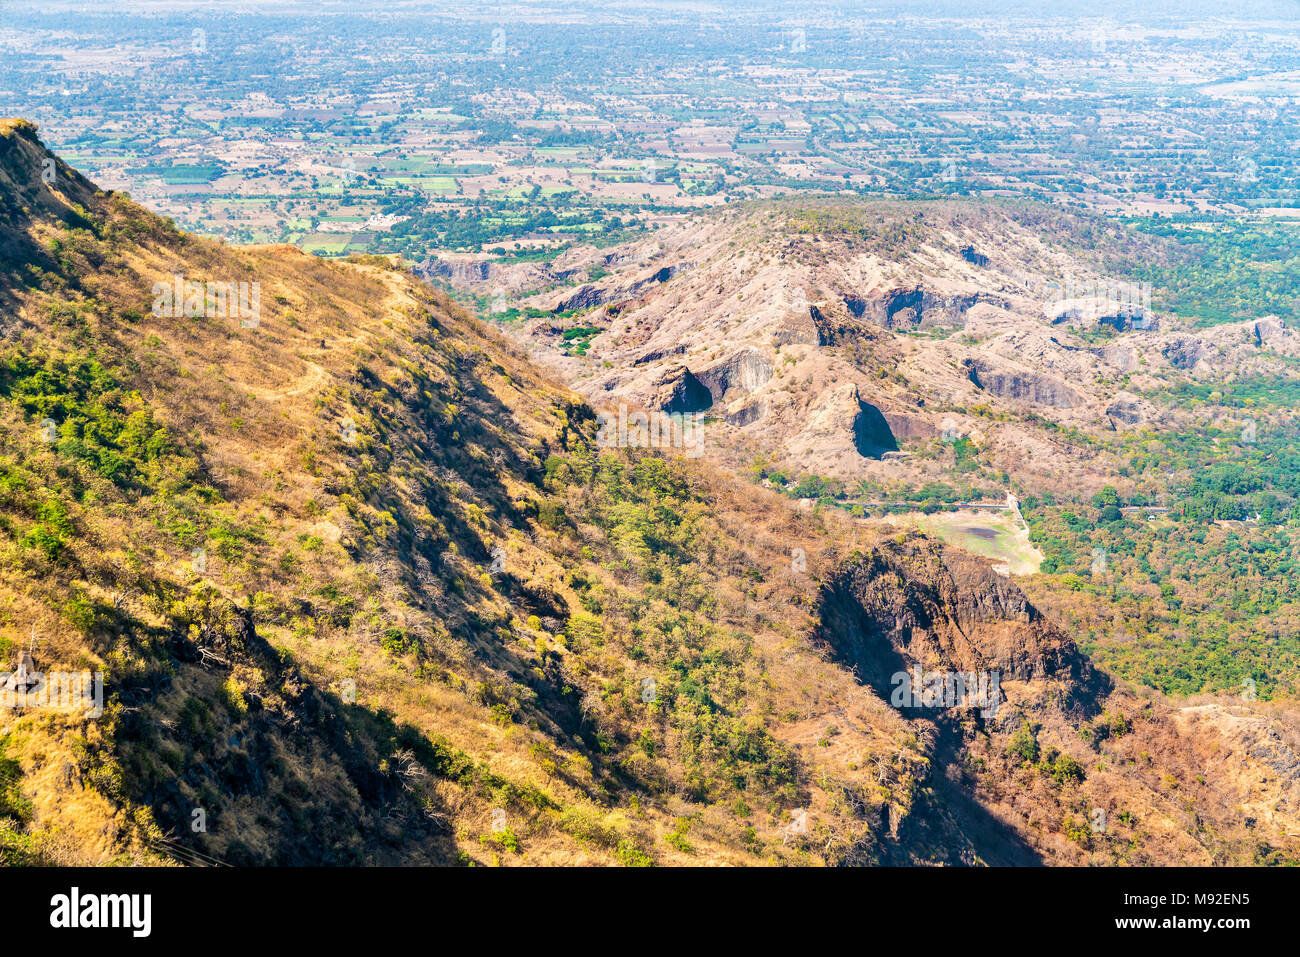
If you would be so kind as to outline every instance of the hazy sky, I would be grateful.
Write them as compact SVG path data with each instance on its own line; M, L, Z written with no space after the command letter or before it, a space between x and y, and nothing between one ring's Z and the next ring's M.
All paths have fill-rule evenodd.
M478 0L113 0L94 2L83 0L0 0L0 17L6 9L25 12L82 10L99 14L112 11L139 13L190 10L215 11L276 11L299 10L318 14L426 10L446 13L457 9L481 13L527 9L599 7L610 9L671 8L685 10L771 11L776 16L790 16L809 11L844 11L859 15L875 11L887 16L984 17L994 15L1041 17L1048 16L1109 17L1138 20L1172 16L1237 19L1300 19L1300 0L870 0L866 2L767 0L553 0L518 0L509 4Z

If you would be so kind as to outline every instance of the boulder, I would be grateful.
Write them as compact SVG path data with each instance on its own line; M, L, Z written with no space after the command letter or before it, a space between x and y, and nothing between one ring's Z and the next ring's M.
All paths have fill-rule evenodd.
M683 364L677 363L664 368L651 384L647 406L671 415L678 414L690 414L705 411L713 405L713 398L708 388Z

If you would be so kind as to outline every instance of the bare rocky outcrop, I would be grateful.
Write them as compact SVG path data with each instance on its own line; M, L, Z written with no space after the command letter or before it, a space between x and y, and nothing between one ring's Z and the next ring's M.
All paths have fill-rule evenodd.
M654 287L667 282L681 271L690 267L689 263L679 262L659 267L649 274L621 284L614 280L586 284L570 295L562 295L551 305L551 311L557 313L593 308L612 303L620 303L637 299Z
M1277 317L1270 316L1256 321L1251 325L1251 332L1256 346L1261 346L1285 338L1287 331L1287 326L1285 321Z
M790 450L797 459L806 460L814 456L823 461L833 462L846 458L864 458L879 459L887 452L898 450L898 444L888 422L879 408L863 400L855 383L847 383L832 390L821 400L804 427L791 443Z
M1161 352L1165 359L1174 367L1181 370L1191 370L1203 359L1206 353L1206 344L1199 338L1188 336L1181 336L1164 345Z
M1155 420L1159 413L1154 405L1128 392L1119 392L1106 408L1106 414L1116 427L1133 427L1147 424Z
M748 348L737 351L721 361L699 373L698 378L707 388L715 401L730 401L738 395L745 395L755 392L767 383L772 377L772 365L770 360L756 349Z
M1106 327L1121 332L1136 330L1155 331L1159 324L1157 318L1137 303L1118 304L1115 297L1102 297L1077 298L1052 302L1043 310L1051 325L1068 325L1090 328Z
M818 346L828 344L809 309L787 317L777 324L772 335L773 346L798 345L807 345Z
M728 410L724 418L727 424L739 427L744 427L752 424L763 418L768 413L768 407L766 402L759 400L751 402L739 404L735 407Z
M469 286L488 281L491 273L490 263L486 261L449 261L433 259L427 259L413 267L413 271L424 278L445 280L456 286Z
M924 669L966 672L997 671L1004 680L1061 682L1073 697L1096 692L1099 679L1087 658L1079 651L1072 639L1037 610L1013 581L995 573L988 562L916 535L899 542L882 543L866 554L846 561L822 590L820 602L822 625L820 636L847 665L856 666L862 679L883 692L892 675L918 664Z
M887 452L899 451L899 446L888 421L881 411L875 406L863 401L859 398L858 409L853 421L853 431L854 445L860 455L869 458L880 458Z
M446 258L428 258L412 266L412 272L427 280L447 283L456 289L482 294L485 285L492 295L514 296L526 290L541 287L567 284L586 270L561 267L558 263L548 264L543 262L498 260L491 258L473 258L466 256L453 256Z
M970 381L977 387L994 395L1021 403L1069 409L1082 405L1085 401L1082 395L1059 380L1035 371L996 364L985 358L969 358L963 361L963 366Z
M1100 349L1094 351L1094 355L1107 364L1123 372L1131 372L1137 369L1139 365L1137 352L1130 346L1120 343L1106 345Z
M894 438L899 442L920 441L928 440L936 436L939 431L929 419L923 416L882 409L882 413Z
M556 304L553 311L558 313L599 307L620 297L616 291L592 284L588 284L580 287L575 293Z
M652 350L633 360L632 367L658 362L671 356L682 355L686 351L684 346L680 344L676 346Z
M854 343L876 341L881 334L880 329L848 308L845 303L832 302L810 307L809 313L817 334L817 344L825 346L850 345Z
M859 296L845 297L844 304L854 316L886 329L926 329L942 327L959 328L965 325L967 311L973 306L983 303L1006 308L1006 299L981 293L963 294L947 294L916 287L875 291Z
M649 407L671 415L703 412L712 406L713 398L708 388L682 363L666 367L655 380L647 403Z

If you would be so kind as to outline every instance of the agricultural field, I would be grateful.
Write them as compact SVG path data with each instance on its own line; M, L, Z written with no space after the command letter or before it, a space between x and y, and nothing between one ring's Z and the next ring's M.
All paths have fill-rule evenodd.
M972 553L989 559L997 565L1005 565L1009 574L1019 576L1038 572L1044 555L1031 543L1027 528L1011 510L959 509L928 514L918 511L860 520L868 523L915 529Z

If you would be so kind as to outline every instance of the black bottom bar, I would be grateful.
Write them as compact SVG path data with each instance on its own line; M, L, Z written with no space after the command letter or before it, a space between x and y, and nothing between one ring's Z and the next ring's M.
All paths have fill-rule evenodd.
M1291 869L1045 869L679 870L299 869L177 869L29 869L0 871L0 894L11 929L28 946L34 938L114 941L123 944L320 944L335 948L350 941L371 945L433 928L448 943L460 931L488 932L492 941L550 939L561 926L583 939L659 939L665 945L689 926L692 944L713 934L731 944L750 937L771 947L774 934L893 930L916 939L979 941L987 934L1040 932L1054 936L1028 939L1079 941L1133 938L1182 942L1193 935L1228 947L1259 931L1279 933L1293 920L1300 873ZM117 924L88 929L86 923Z

